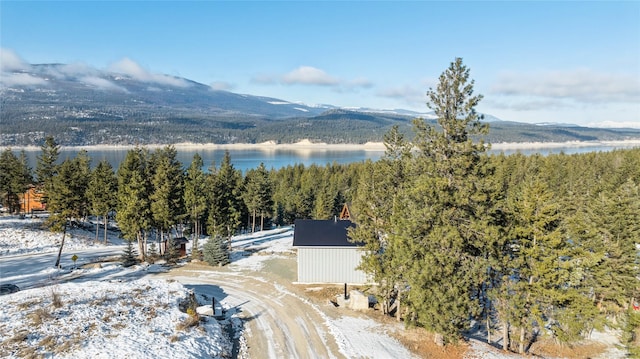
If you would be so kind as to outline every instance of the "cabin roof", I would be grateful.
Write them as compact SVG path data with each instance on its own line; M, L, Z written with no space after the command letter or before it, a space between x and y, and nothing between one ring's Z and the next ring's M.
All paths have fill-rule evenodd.
M309 220L297 219L294 224L294 231L293 246L306 247L358 247L362 245L356 243L350 242L347 233L348 228L355 228L355 224L348 220Z

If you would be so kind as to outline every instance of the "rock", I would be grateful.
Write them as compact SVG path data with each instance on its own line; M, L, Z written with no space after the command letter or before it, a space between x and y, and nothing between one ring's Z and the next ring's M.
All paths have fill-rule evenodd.
M351 290L349 294L349 308L353 310L364 311L369 310L369 297L363 293L357 290Z

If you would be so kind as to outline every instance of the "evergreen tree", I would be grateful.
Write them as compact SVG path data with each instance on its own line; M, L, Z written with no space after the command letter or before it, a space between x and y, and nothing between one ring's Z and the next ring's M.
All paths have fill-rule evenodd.
M135 249L133 244L133 240L129 239L126 240L127 244L125 248L121 257L121 259L123 267L129 267L138 263L136 256Z
M387 149L384 156L376 163L366 162L360 173L357 193L353 202L353 209L354 221L357 225L349 234L352 241L364 243L364 248L361 269L371 274L374 281L379 284L382 294L383 312L387 314L390 302L393 292L403 287L402 274L404 268L403 264L398 262L398 256L394 251L397 247L389 243L392 228L390 223L397 194L401 191L407 179L406 168L410 155L410 145L395 125L384 137L384 143ZM396 300L400 299L397 295ZM398 318L400 313L397 311Z
M118 183L118 201L116 217L119 226L125 239L132 240L137 240L140 259L143 262L145 257L144 244L144 232L150 228L151 220L151 213L149 201L149 184L147 180L147 156L146 151L138 147L128 151L126 156L119 168L117 173Z
M521 192L512 205L514 221L511 246L516 249L510 262L512 272L510 276L510 307L520 331L518 351L523 355L527 346L527 338L532 336L534 328L555 317L553 309L559 308L557 304L564 301L563 306L570 307L569 301L577 299L575 290L567 285L569 281L570 249L561 232L561 219L558 205L553 199L553 193L541 182L535 179L524 184Z
M192 162L186 173L184 187L184 201L188 217L193 226L193 230L192 235L193 239L192 246L192 258L197 259L201 259L201 253L199 245L199 239L202 232L201 226L202 220L205 214L207 202L206 199L206 177L202 169L203 165L203 161L200 155L196 153L193 158Z
M101 216L103 220L104 228L104 243L107 244L107 232L109 212L115 209L117 202L117 178L110 163L105 160L101 160L93 171L87 189L87 197L89 201L90 209L91 213L97 218ZM99 224L96 220L96 242L98 239L98 230Z
M57 159L58 161L60 147L52 136L47 136L41 148L41 154L37 158L36 173L38 184L42 191L43 191L42 202L46 204L48 200L48 194L47 192L51 190L51 182L53 177L57 172Z
M49 223L53 231L62 231L63 235L55 265L55 268L59 266L61 256L65 240L67 226L72 219L80 219L86 210L86 199L85 195L87 187L87 182L84 176L83 165L82 159L76 157L74 160L67 159L61 164L51 181L47 206L50 212Z
M224 238L220 236L212 236L203 247L203 256L205 261L209 264L213 266L223 266L230 263L229 250L228 246Z
M482 309L479 296L486 279L486 264L483 248L489 238L486 224L492 197L482 180L487 170L485 148L483 142L475 143L472 139L472 135L487 133L487 126L482 124L475 108L482 96L473 96L473 81L469 79L469 71L462 63L458 57L441 76L437 90L428 90L429 106L435 112L440 130L419 119L414 121L416 136L414 145L419 149L409 169L410 182L405 190L400 192L395 204L392 219L393 226L388 241L394 244L396 254L406 262L402 274L410 288L406 295L412 321L436 333L437 344L458 339L463 331L467 329L471 318L480 314Z
M149 197L152 218L161 235L161 241L164 242L164 237L182 216L184 212L183 201L183 174L180 162L177 159L177 152L173 146L168 146L155 152L152 161L153 166L152 171L153 175L151 179L152 190ZM171 247L167 242L167 248Z
M0 195L4 194L3 201L12 213L17 212L20 208L20 198L27 189L32 180L31 171L26 160L26 155L23 150L19 158L14 154L10 148L6 148L0 155Z
M220 236L227 239L229 248L231 247L231 237L239 227L241 222L242 208L241 186L242 178L241 174L235 169L231 163L231 158L227 150L220 167L216 172L215 167L208 177L207 187L208 187L209 206L208 210L209 214L207 222L207 229L210 236Z
M153 263L153 262L158 256L158 249L155 241L150 241L152 242L148 245L147 254L147 261L149 261L149 263Z
M167 245L165 256L166 261L170 264L174 264L176 263L179 256L179 254L174 238L170 237L169 237L166 242L166 247Z
M247 172L243 196L245 205L247 206L252 218L251 227L253 232L256 226L256 216L260 214L260 226L261 230L264 229L264 217L271 218L273 210L272 184L267 171L263 163L260 163L258 168Z

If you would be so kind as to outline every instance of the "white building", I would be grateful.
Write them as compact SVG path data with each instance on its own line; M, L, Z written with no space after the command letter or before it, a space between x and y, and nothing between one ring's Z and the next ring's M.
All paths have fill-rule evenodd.
M360 263L363 254L359 245L348 241L347 229L356 225L348 220L295 220L293 245L297 250L298 283L364 284L368 282L366 274L356 268Z

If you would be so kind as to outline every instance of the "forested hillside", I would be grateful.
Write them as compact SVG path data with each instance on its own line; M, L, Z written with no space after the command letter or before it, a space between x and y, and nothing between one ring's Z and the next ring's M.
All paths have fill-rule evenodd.
M167 236L172 239L176 233L205 233L215 238L202 255L208 261L224 265L226 240L237 231L291 223L298 218L330 219L339 214L344 203L352 203L351 212L357 228L349 236L364 246L362 267L378 283L378 298L387 313L392 303L399 308L392 313L409 323L435 332L439 344L460 340L476 321L482 322L490 335L502 336L504 349L524 353L535 340L550 339L570 345L588 337L592 329L621 329L622 341L632 355L639 356L640 318L640 269L638 262L640 239L640 149L568 155L488 155L484 146L475 139L489 130L473 110L482 97L474 94L468 70L458 58L441 77L438 88L429 92L430 105L438 116L437 125L421 120L414 121L411 140L395 126L385 134L386 154L380 161L346 165L308 166L299 165L268 171L262 166L243 174L232 166L228 153L221 165L202 171L202 160L196 155L188 169L182 168L171 145L152 153L142 146L131 150L117 171L104 162L91 170L86 152L55 166L59 145L50 137L43 146L34 178L23 157L6 149L0 159L3 204L16 211L20 195L31 181L38 184L51 214L51 229L62 230L87 214L106 218L113 210L124 238L137 245L141 261L148 254L141 244Z

